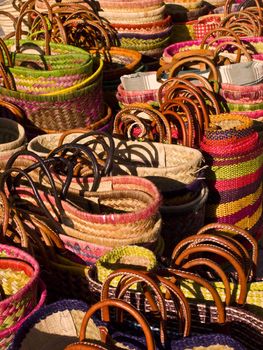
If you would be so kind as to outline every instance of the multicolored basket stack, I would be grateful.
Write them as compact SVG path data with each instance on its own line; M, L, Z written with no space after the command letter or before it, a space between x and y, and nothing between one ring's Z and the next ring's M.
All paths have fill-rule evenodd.
M262 234L262 167L263 163L262 150L262 143L257 132L252 128L253 124L252 120L245 116L233 114L222 114L215 116L211 116L211 125L206 131L201 147L207 163L209 167L207 171L207 182L209 189L209 195L206 210L206 222L212 222L229 223L249 231L255 237L259 238Z
M171 17L166 15L164 2L160 0L135 1L131 2L121 0L115 1L99 0L101 11L99 11L100 16L108 19L111 24L118 32L118 36L120 40L121 47L138 51L147 56L154 57L160 57L163 50L169 44L172 28Z

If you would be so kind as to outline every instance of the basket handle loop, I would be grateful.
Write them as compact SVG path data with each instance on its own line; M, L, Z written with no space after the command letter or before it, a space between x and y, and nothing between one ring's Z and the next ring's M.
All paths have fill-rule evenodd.
M90 191L92 192L97 190L100 184L101 176L99 169L98 163L94 154L89 148L84 145L80 144L68 143L69 144L64 144L58 147L49 153L47 159L52 158L57 158L54 156L59 155L60 159L66 158L67 151L73 155L70 158L74 165L77 161L78 163L78 158L81 153L89 160L91 161L94 180ZM64 198L66 197L69 188L73 177L72 174L68 174L67 179L65 182L62 192Z
M237 43L242 44L242 42L241 40L234 31L228 28L220 27L219 28L213 29L207 33L205 35L202 40L200 44L200 49L204 49L208 50L209 47L215 42L219 40L222 40L231 38L232 41L236 41ZM209 37L213 38L212 39L208 41Z
M82 343L77 343L71 344L65 347L64 350L105 350L110 349L107 347L97 343L88 342L84 342Z
M50 38L49 31L46 19L41 13L33 9L28 9L30 10L26 10L20 14L17 20L16 30L15 41L15 48L16 52L20 52L20 43L22 32L22 21L25 16L32 13L38 15L43 25L45 36L45 55L50 55L51 53L50 42Z
M9 90L13 90L14 91L16 90L15 83L12 77L7 73L5 65L1 62L0 63L0 74L3 80L3 87Z
M139 313L137 309L128 303L124 301L117 299L106 299L99 302L90 307L90 308L85 315L81 326L80 333L80 342L85 341L85 336L87 325L89 320L96 311L101 310L101 314L102 320L105 320L104 315L105 310L108 310L109 306L121 309L128 312L140 325L145 335L146 341L147 350L155 350L155 344L152 332L144 316L140 313Z
M238 300L238 304L242 305L245 303L247 294L247 277L243 268L239 260L232 254L227 250L223 248L216 246L204 244L199 244L198 246L188 247L176 258L174 262L175 266L180 266L184 260L184 259L189 258L191 254L208 252L206 253L212 253L222 257L225 259L233 266L237 273L240 286L240 292Z
M242 237L246 239L247 243L251 246L252 250L251 254L251 258L253 262L253 271L255 275L258 262L258 243L256 239L247 231L234 225L232 225L224 223L212 223L207 225L206 225L199 230L196 234L199 235L199 234L203 234L211 230L213 234L222 235L230 235L230 237L234 237L237 242L237 237Z
M107 157L103 171L103 176L105 176L109 175L112 169L113 164L113 160L115 149L115 144L113 138L109 133L101 131L94 131L86 132L80 129L76 129L72 131L67 131L62 134L58 142L58 147L62 145L65 138L65 137L74 133L82 133L73 140L71 142L72 144L76 144L80 141L84 139L93 136L95 137L83 144L89 147L98 143L101 144L104 150L107 154ZM104 141L105 137L108 141L109 145Z
M207 289L211 294L215 303L217 309L218 315L218 323L223 324L221 323L225 323L225 310L224 305L217 291L208 281L203 278L200 277L200 276L188 271L184 271L177 269L173 268L169 268L165 270L158 271L158 275L164 273L164 276L170 276L173 283L174 281L174 283L179 279L188 279L193 281Z

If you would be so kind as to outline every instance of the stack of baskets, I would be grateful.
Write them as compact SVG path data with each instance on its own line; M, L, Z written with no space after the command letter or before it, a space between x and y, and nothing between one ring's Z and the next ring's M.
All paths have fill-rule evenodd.
M124 48L136 50L147 56L154 57L160 57L163 50L169 43L172 29L171 18L165 14L165 6L163 1L157 0L136 1L130 2L121 0L117 1L112 1L103 0L99 1L101 9L99 13L102 17L107 18L113 27L117 30L121 45Z
M55 132L59 130L64 130L78 128L92 128L99 123L104 123L104 118L107 112L103 99L102 78L103 60L95 57L80 48L69 45L50 42L47 25L43 17L40 13L45 31L45 41L21 40L21 23L26 14L30 14L30 10L21 14L17 23L15 40L11 39L1 42L1 49L6 61L1 66L1 79L0 98L5 101L10 102L24 110L28 123L27 127L35 132Z

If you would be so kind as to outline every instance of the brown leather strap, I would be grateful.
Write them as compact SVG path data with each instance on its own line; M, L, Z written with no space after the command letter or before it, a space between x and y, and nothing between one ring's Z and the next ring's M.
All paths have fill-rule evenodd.
M231 294L230 283L227 276L226 275L221 267L215 262L209 259L205 258L196 258L198 259L193 259L183 264L182 267L183 268L187 270L190 269L192 270L193 267L206 266L214 270L221 279L224 285L225 289L225 294L226 294L225 298L225 302L226 306L229 306L231 301Z
M223 223L214 223L203 226L197 233L197 235L206 233L207 232L212 231L214 235L215 233L224 235L229 234L235 238L237 241L241 237L245 238L247 242L252 247L251 256L254 265L252 273L256 274L256 270L258 262L258 243L256 239L247 231L237 226Z
M65 347L64 350L107 350L107 349L109 350L109 347L103 346L104 345L88 342L85 342L81 343L77 343L71 344Z
M126 302L118 299L107 299L92 305L86 313L83 320L80 331L80 342L85 341L87 324L89 320L93 315L96 311L101 310L102 312L102 320L105 321L104 314L105 310L107 310L110 306L121 309L128 312L140 325L145 335L146 341L147 350L155 350L155 344L154 340L153 335L147 322L144 316L140 313L132 306Z
M178 281L182 281L182 279L188 279L193 281L207 289L211 294L217 308L218 316L218 322L221 323L225 323L225 311L223 303L216 289L206 280L195 274L188 271L184 271L177 269L172 269L171 268L167 269L158 271L158 275L169 277L174 283Z
M200 244L200 245L193 247L186 248L177 258L175 261L175 266L181 266L182 263L186 258L189 259L191 254L200 253L211 253L215 254L224 258L233 266L237 273L240 286L240 292L239 297L237 303L242 305L245 303L247 294L247 277L244 270L242 266L235 256L231 254L228 250L222 248L204 244Z
M156 296L158 301L158 308L151 294L148 290L144 288L145 295L151 307L152 311L156 311L160 312L160 333L161 341L164 345L166 342L166 328L165 324L167 319L167 315L166 311L165 302L162 294L157 283L148 275L142 272L128 269L118 269L109 275L103 284L101 292L101 300L106 300L109 296L109 290L110 284L113 279L117 277L122 276L122 278L119 283L116 289L115 298L122 298L130 287L132 285L137 282L139 282L146 286L150 286L152 290ZM107 321L109 321L110 316L108 312L110 311L105 308L104 319Z

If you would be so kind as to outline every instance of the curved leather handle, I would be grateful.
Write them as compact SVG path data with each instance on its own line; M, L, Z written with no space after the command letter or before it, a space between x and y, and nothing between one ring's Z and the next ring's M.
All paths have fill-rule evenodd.
M140 313L132 306L128 303L124 301L117 299L107 299L97 303L90 307L90 308L86 313L83 320L80 331L80 342L85 341L85 337L87 325L89 320L96 311L101 310L102 312L102 320L104 320L104 313L106 309L108 313L109 306L121 309L128 312L140 325L145 335L146 341L147 350L155 350L155 344L153 336L150 328L144 316Z
M224 9L224 16L227 16L230 12L231 14L231 7L233 3L233 0L228 0L225 2ZM259 16L262 20L262 12L261 5L260 1L256 0L253 1L255 2L259 15ZM242 5L243 4L239 5L242 6Z
M192 247L187 248L179 255L175 261L175 266L180 266L185 258L189 259L191 254L198 253L212 253L220 256L224 258L233 266L237 273L240 286L240 292L239 297L237 303L241 305L245 304L247 293L247 278L242 266L235 256L230 253L229 251L222 248L204 244L200 244L200 245Z
M0 73L3 80L3 87L9 90L11 90L15 91L16 89L15 83L13 79L8 74L6 71L5 66L0 61Z
M225 38L225 37L229 38L230 37L234 39L237 43L242 44L241 39L237 36L233 30L226 28L220 27L210 31L205 34L200 44L200 48L203 49L208 49L209 45L210 46L217 41L221 39L221 40ZM212 38L208 43L207 41L209 37L213 37ZM228 36L222 36L222 33L226 34Z
M161 275L165 277L170 277L171 281L174 283L179 279L188 279L193 281L207 289L211 294L215 303L217 309L218 315L218 323L225 323L225 310L224 305L217 291L208 281L203 278L200 277L200 276L188 271L183 271L178 269L172 268L167 268L169 269L162 270L158 270L158 275Z
M231 301L231 292L230 283L227 276L221 267L215 262L209 259L205 258L196 258L198 259L193 259L184 263L181 268L188 270L188 269L192 269L194 267L198 267L203 265L208 267L212 269L219 277L222 281L224 285L226 297L225 298L225 302L226 306L229 306Z
M201 109L204 123L204 129L207 129L209 126L209 117L205 101L202 95L196 87L193 88L190 84L185 81L181 82L182 81L179 82L178 78L174 78L177 79L175 80L175 84L165 91L164 100L164 101L169 100L182 96L186 96L192 99L192 100L196 99ZM178 82L177 84L176 81Z
M91 150L83 145L79 144L69 143L68 144L64 144L51 151L47 157L47 159L50 158L54 158L58 154L60 159L64 157L65 157L67 152L73 152L73 157L78 157L80 153L83 153L86 158L91 161L94 179L94 181L92 185L91 191L96 191L98 188L100 183L101 177L99 170L98 162L97 162L96 158ZM63 189L64 196L66 196L71 182L72 180L72 176L70 179L70 174L67 174L67 187L64 186L64 191ZM72 156L71 159L73 161ZM75 155L74 153L75 150Z
M123 297L127 291L135 282L139 282L148 286L150 286L157 298L158 302L158 308L150 292L144 289L145 295L153 311L159 311L161 316L160 319L160 335L162 344L166 344L166 328L165 324L167 320L167 316L165 304L163 296L161 292L157 283L148 275L142 272L129 269L118 269L110 274L107 278L103 284L101 292L101 300L109 299L109 289L111 281L116 277L122 277L116 289L115 293L115 297L119 299L123 298ZM105 309L104 317L108 322L110 317L108 311L109 313L109 309Z
M262 30L262 26L260 18L255 14L249 11L243 10L245 11L238 12L234 12L225 17L222 21L221 24L222 27L231 29L232 30L239 36L261 36Z
M60 213L64 212L56 187L54 180L47 166L47 165L40 156L33 152L28 150L22 150L13 154L9 159L6 164L5 171L11 169L16 159L17 159L21 156L29 156L35 159L38 165L48 178L52 191L52 196L53 194L55 200L56 206ZM13 186L15 186L21 178L23 175L22 171L21 173L15 177L15 181L13 182ZM32 171L30 170L36 167L34 167L30 168L29 166L27 169L24 169L24 172ZM9 183L7 181L7 185L10 192L11 192L11 188ZM31 186L35 184L32 181ZM44 208L44 205L40 207ZM39 197L38 201L41 198Z
M173 78L174 80L174 86L184 84L187 86L187 91L189 91L190 95L190 97L180 95L175 97L177 101L185 101L189 104L193 105L196 110L197 115L197 119L199 123L201 133L203 133L203 131L209 127L209 116L207 111L206 106L204 106L205 101L202 92L205 88L203 86L202 90L200 87L196 86L186 79L182 78ZM194 96L198 98L199 96L195 94L194 95L194 90L197 94L201 95L198 100L202 101L201 102L201 108L203 113L201 114L199 109L195 102L190 98L192 93ZM164 108L163 105L170 99L166 99L166 93L164 96L164 101L165 101L161 106L162 110ZM173 91L173 87L170 87L167 91L167 95ZM203 100L201 99L200 98L203 97ZM214 96L210 91L209 92ZM179 90L178 93L180 93Z
M204 77L196 73L192 72L188 72L180 75L180 79L183 79L184 82L186 80L191 82L191 80L196 80L200 83L201 83L202 88L204 87L208 90L212 92L214 92L214 89L209 81ZM193 82L192 85L194 85ZM198 86L199 88L199 85Z
M77 143L81 140L85 139L86 137L93 136L95 137L95 139L88 142L84 144L87 146L91 146L93 144L100 143L103 147L104 149L107 153L107 157L103 173L103 176L109 175L112 169L114 157L115 149L115 145L113 137L108 133L103 131L90 131L90 132L82 134L73 140L72 143ZM106 137L109 143L109 147L107 144L104 140Z
M0 38L0 61L2 64L6 66L5 61L5 56L7 60L7 62L9 67L12 67L13 65L11 56L7 46L2 38ZM4 55L3 53L4 51Z
M166 117L172 116L175 120L179 122L180 127L182 134L182 145L190 147L192 146L192 136L189 131L189 133L188 134L186 126L181 116L177 113L173 111L169 110L162 113ZM192 122L190 122L190 125L192 125Z
M193 120L195 135L193 135L196 140L191 142L199 147L203 134L204 124L203 120L203 116L200 109L199 109L197 104L190 98L186 96L179 96L172 100L171 101L167 100L162 106L162 109L166 109L165 105L168 105L168 109L172 108L180 103L181 108L184 110L183 106L187 108L188 109L184 112L187 114L187 110L189 110L191 116L192 116ZM170 103L170 108L169 106Z
M6 109L12 113L18 120L17 121L22 123L22 122L26 121L26 117L23 111L17 106L12 103L2 100L0 100L0 107L2 107Z
M136 106L132 106L134 107L127 107L118 112L115 117L113 127L113 134L122 135L123 135L123 133L120 127L121 122L126 119L125 118L125 113L130 119L131 120L139 120L143 124L141 119L136 115L139 113L143 112L145 113L156 123L159 134L160 142L164 142L165 140L165 136L164 131L162 125L163 122L166 134L167 136L171 133L169 124L165 118L160 119L160 115L155 113L155 111L149 108L142 107ZM131 113L136 111L136 114Z
M241 53L243 53L245 57L246 57L248 61L252 61L252 57L251 56L248 52L247 50L243 45L236 42L230 41L226 41L222 43L219 43L215 49L215 60L217 57L218 54L219 56L221 48L225 46L226 45L231 45L235 46L239 49ZM237 62L238 61L234 62L237 63Z
M55 221L55 220L45 205L40 195L36 186L32 179L27 172L19 168L14 167L8 169L3 172L0 181L0 190L4 192L4 187L5 183L7 183L8 178L11 178L12 173L16 173L20 174L27 179L29 187L33 190L34 197L37 203L39 208L43 211L44 215L50 220L50 225L52 225L55 231L61 232L61 227L59 223Z
M234 253L239 260L243 259L243 255L239 248L232 242L227 239L227 238L215 235L210 234L199 234L201 235L196 235L190 236L178 243L174 250L172 254L171 265L172 266L174 262L175 262L182 252L184 250L191 247L204 243L208 243L215 247L220 246L225 249L229 250L229 252Z
M27 0L26 2L22 3L22 4L19 10L20 14L21 14L28 10L32 9L35 4L35 0ZM48 0L40 0L44 2L47 9L47 12L49 20L52 21L53 17L53 13L52 9Z
M258 243L256 239L247 231L243 229L233 225L222 223L214 223L203 226L196 234L198 234L196 235L203 234L206 232L213 231L213 233L220 234L224 234L224 232L229 233L235 237L235 239L239 236L245 238L246 240L250 245L252 249L251 257L254 265L254 273L256 273L255 269L256 270L258 262Z
M16 28L15 43L16 52L20 52L20 42L22 34L22 21L26 15L31 14L33 13L39 17L42 23L44 29L45 37L45 55L49 55L51 54L50 43L50 37L47 23L45 17L39 12L33 9L29 9L22 12L21 12L17 20Z
M190 56L181 60L177 61L171 68L169 72L169 78L174 77L175 77L180 69L181 68L185 66L185 64L194 62L203 63L207 65L210 69L210 74L212 74L213 81L217 82L219 81L219 77L218 72L212 60L206 57L195 55L197 56Z

